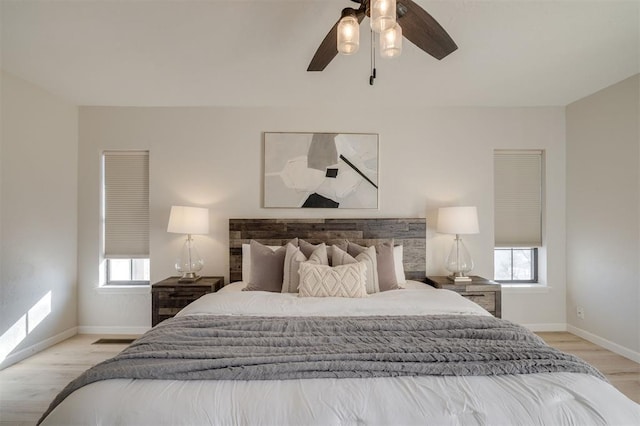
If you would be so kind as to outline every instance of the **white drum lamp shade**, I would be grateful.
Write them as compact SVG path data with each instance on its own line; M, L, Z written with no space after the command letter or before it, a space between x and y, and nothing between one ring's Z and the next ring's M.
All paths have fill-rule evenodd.
M172 206L171 209L167 232L185 234L209 234L209 213L207 208L190 207L182 206Z
M450 207L440 208L438 211L438 215L437 232L451 234L475 234L479 233L479 228L477 210L476 206L469 206L465 207Z

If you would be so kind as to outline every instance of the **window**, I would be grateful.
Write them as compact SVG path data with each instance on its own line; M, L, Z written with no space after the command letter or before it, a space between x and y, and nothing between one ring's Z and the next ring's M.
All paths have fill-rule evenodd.
M109 151L103 153L103 228L104 256L106 263L106 273L105 282L109 285L126 285L149 284L149 164L147 151Z
M494 280L505 283L538 283L538 247L542 247L543 154L542 150L494 150L494 215L495 221Z
M522 283L534 283L538 282L537 270L538 272L537 258L538 252L537 248L496 248L494 251L494 280L499 282Z
M107 276L106 282L111 285L118 284L124 284L128 285L135 284L147 284L150 280L150 270L149 259L107 259L107 266L106 270Z

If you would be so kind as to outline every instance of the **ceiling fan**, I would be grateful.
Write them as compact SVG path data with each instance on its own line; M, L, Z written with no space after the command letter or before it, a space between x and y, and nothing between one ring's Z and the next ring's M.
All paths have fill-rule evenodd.
M334 25L321 43L309 65L307 71L322 71L340 51L338 45L340 37L346 37L340 33L342 25L351 23L350 34L359 34L358 27L365 17L370 17L372 29L381 34L381 45L386 40L401 46L402 36L427 53L439 60L445 57L457 49L457 45L439 23L421 7L411 0L350 0L360 4L359 9L349 8L343 9L341 18ZM383 37L381 32L395 27L400 30L399 38L394 41L389 36ZM354 46L342 44L341 46L348 46L340 53L351 54L357 50L357 39ZM394 56L400 53L396 47L395 51L391 48L385 56Z

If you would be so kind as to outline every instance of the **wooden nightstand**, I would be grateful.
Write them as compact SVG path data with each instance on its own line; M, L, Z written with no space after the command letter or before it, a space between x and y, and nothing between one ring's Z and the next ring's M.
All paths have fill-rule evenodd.
M430 276L425 279L426 283L438 288L450 290L457 292L466 298L471 300L484 308L497 318L501 318L501 285L494 281L477 276L471 276L472 282L455 283L444 276Z
M179 277L170 277L152 285L152 327L160 322L177 314L183 308L200 297L208 293L216 292L224 286L224 277L215 277L210 276L204 277L193 283L178 283Z

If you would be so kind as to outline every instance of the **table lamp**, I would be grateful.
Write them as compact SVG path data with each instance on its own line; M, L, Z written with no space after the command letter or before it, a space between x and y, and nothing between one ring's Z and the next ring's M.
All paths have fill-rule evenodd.
M439 208L438 213L437 232L451 234L455 234L454 243L449 254L446 259L444 267L452 273L448 278L455 282L462 281L472 281L467 275L473 268L473 262L470 255L459 235L466 234L477 234L479 230L477 211L476 206L466 206L464 207L451 207Z
M192 235L197 234L209 234L209 213L207 208L190 207L182 206L172 206L171 209L167 232L174 233L186 234L187 236L180 255L175 264L176 271L182 275L177 282L194 282L201 278L197 274L202 268L204 264L203 260L199 255L194 245Z

